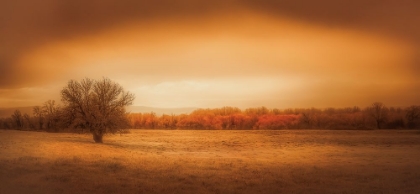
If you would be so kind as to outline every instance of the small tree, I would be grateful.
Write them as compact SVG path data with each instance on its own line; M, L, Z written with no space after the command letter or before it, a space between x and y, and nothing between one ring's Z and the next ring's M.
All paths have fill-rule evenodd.
M42 108L43 116L44 114L45 118L46 130L50 132L58 132L60 119L60 112L61 108L60 107L56 105L54 100L49 100L45 102Z
M36 129L38 129L42 130L44 123L44 114L40 106L35 106L33 109L33 114L36 120Z
M24 125L24 118L20 111L21 110L15 110L15 112L11 115L11 119L12 118L17 129L23 129Z
M380 102L374 102L367 110L369 115L375 120L377 128L380 129L381 129L382 124L386 122L388 110L384 104Z
M34 126L33 120L29 115L25 113L23 116L24 120L26 125L24 127L32 130L35 129L35 124Z
M128 92L125 92L121 86L107 78L96 80L86 78L81 81L70 80L65 88L61 92L62 100L65 106L63 110L65 110L67 115L70 115L65 117L71 119L70 123L74 126L86 128L92 133L94 141L97 143L102 143L103 135L107 133L115 133L129 126L129 122L126 116L125 106L131 105L134 99L134 95Z
M417 126L416 123L417 120L417 124L420 119L420 106L413 106L415 105L408 107L406 110L406 118L408 122L408 127L411 128L415 128Z

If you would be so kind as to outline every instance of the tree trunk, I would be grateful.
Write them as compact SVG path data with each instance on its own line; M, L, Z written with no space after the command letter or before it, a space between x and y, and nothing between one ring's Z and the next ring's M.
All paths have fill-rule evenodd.
M91 133L93 134L93 138L96 144L97 143L103 143L102 138L103 140L103 135L96 132Z

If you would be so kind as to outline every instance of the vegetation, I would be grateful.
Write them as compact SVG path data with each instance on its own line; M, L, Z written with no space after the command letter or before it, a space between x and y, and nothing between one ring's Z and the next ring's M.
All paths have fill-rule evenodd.
M79 82L71 79L61 92L63 106L58 106L53 99L45 102L42 107L38 106L33 108L33 116L29 116L28 114L22 115L20 111L16 110L10 118L6 118L0 119L0 128L9 129L19 129L42 130L50 132L58 132L64 130L80 131L79 128L83 132L87 130L92 133L94 141L98 143L102 143L103 135L109 133L115 133L131 127L125 111L125 106L130 105L134 99L134 95L125 91L120 85L106 78L99 80L94 80L86 78Z
M182 193L189 194L212 193L239 193L244 194L267 193L348 193L367 194L400 193L409 194L420 193L420 145L419 130L368 130L362 131L340 130L222 130L218 131L200 130L132 130L129 135L122 134L108 137L104 145L93 144L90 136L71 133L39 133L28 131L0 130L0 193L61 193L65 194L82 193L145 193L149 194L160 193Z
M267 109L266 107L252 108L243 110L233 107L227 107L212 109L199 109L189 114L179 115L165 115L158 116L153 113L132 113L128 115L132 128L157 129L255 129L373 129L377 128L396 129L406 129L420 128L420 106L411 106L407 108L402 108L386 107L383 103L375 102L369 107L362 109L358 107L317 109L316 108L304 109L287 109L283 110L275 109Z
M134 99L134 95L128 92L125 92L121 86L107 78L97 81L86 78L79 82L72 80L69 81L67 86L61 91L62 100L64 103L64 107L62 108L64 121L70 126L73 127L87 128L93 135L94 142L102 143L102 138L105 133L114 133L129 125L125 113L124 107L131 104Z
M122 91L113 97L120 96L111 101L106 101L104 107L99 99L95 93L100 91L91 90L90 98L83 97L76 101L68 96L83 95L75 93L69 94L69 87L76 87L89 80L85 80L80 83L71 80L68 86L62 91L64 96L64 107L57 106L54 101L47 101L43 106L34 108L33 116L23 115L17 110L10 118L0 118L0 128L9 129L43 130L51 132L65 131L90 132L95 136L95 134L115 133L127 128L142 129L383 129L420 129L420 106L412 106L404 108L386 107L383 103L375 102L370 106L363 109L358 107L318 109L314 108L302 109L269 109L265 107L251 108L243 110L233 107L226 107L211 109L199 109L187 114L176 115L172 114L157 115L153 113L124 113L123 104L128 105L134 97L130 94ZM111 82L106 79L101 82ZM80 99L90 99L84 102Z
M269 109L265 107L249 108L244 110L234 107L226 107L211 109L197 109L189 114L173 115L157 115L153 113L126 113L125 106L131 105L134 99L134 95L126 91L118 84L106 78L99 80L86 79L80 81L70 80L66 86L61 90L62 105L58 106L54 100L48 100L41 106L34 107L32 116L24 114L17 110L8 118L0 118L0 129L43 130L50 132L69 131L92 133L95 142L102 143L103 134L121 132L128 128L141 129L376 129L420 129L420 106L412 106L404 108L388 107L378 101L363 109L356 107L318 109L314 108L304 109Z

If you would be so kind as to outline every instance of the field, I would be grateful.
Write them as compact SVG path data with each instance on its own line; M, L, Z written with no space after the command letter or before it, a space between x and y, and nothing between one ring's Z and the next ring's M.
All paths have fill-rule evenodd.
M379 130L365 131L301 130L222 131L162 130L131 130L132 133L104 136L104 144L94 144L91 135L85 134L54 133L0 130L0 193L370 193L420 193L420 131Z

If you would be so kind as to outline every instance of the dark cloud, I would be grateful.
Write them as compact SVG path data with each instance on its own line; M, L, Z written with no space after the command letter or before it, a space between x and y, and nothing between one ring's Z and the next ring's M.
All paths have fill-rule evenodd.
M420 38L420 28L418 24L420 20L420 1L412 0L340 0L317 0L221 0L206 1L192 0L181 0L177 1L169 0L69 0L14 0L12 1L3 1L0 6L0 88L19 87L23 85L27 79L24 72L30 72L31 68L27 66L18 66L17 61L23 54L51 41L73 38L102 31L124 22L134 21L170 21L179 18L195 18L246 9L269 14L275 17L287 17L306 22L334 27L348 27L363 30L369 30L375 33L395 36L412 42L414 46L419 46ZM419 69L417 63L413 62L414 69Z
M256 10L271 14L274 16L288 17L316 24L328 26L332 28L338 28L342 27L353 28L357 30L368 31L374 34L389 36L393 36L397 38L411 43L418 50L420 50L420 25L418 25L420 18L420 1L414 0L401 0L397 1L393 0L321 0L314 1L306 0L266 0L258 1L248 0L247 3ZM412 73L416 75L420 74L420 52L417 52L414 57L408 65L413 70Z
M23 83L22 70L28 67L17 66L16 62L22 54L50 41L65 39L69 39L86 34L91 34L109 28L122 22L143 20L170 20L176 17L190 17L215 13L223 9L232 7L228 1L204 1L184 0L180 1L162 0L153 1L141 0L99 0L40 0L36 1L28 0L18 0L14 1L2 1L0 8L0 69L1 73L0 80L0 87L14 87L19 86Z
M417 22L420 21L420 12L418 11L420 7L420 1L412 0L401 0L397 1L393 0L321 0L314 1L304 0L270 0L256 1L250 0L246 2L252 7L261 11L281 16L288 16L296 19L300 19L305 21L318 23L333 27L342 26L346 26L364 29L373 31L377 33L381 33L395 35L415 41L420 41L420 28Z

